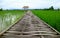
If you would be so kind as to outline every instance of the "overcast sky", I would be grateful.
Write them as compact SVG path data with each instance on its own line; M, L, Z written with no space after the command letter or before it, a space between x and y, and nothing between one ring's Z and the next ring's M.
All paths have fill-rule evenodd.
M50 6L54 6L54 8L60 8L60 0L0 0L0 8L7 9L22 9L23 6L29 6L31 8L49 8Z

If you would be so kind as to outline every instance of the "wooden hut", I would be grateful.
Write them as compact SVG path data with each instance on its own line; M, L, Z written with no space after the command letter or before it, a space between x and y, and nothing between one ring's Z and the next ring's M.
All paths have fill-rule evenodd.
M28 10L29 6L23 6L24 10Z

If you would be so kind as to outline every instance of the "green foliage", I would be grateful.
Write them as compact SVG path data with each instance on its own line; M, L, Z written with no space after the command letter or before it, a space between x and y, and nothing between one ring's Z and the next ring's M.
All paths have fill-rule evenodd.
M52 6L48 9L53 10L54 10L54 7Z
M59 31L60 31L60 11L54 10L32 10L33 13L43 20L47 23L51 25L53 27Z
M58 8L57 10L59 11L60 9Z
M0 10L1 11L2 11L2 7Z

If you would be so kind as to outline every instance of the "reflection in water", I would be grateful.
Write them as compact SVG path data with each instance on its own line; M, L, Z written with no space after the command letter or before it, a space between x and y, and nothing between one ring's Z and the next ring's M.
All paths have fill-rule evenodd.
M14 17L13 15L11 21L12 19L12 22L13 24L16 18L15 14Z
M2 31L9 26L14 23L14 22L17 18L17 15L13 15L9 13L7 14L6 14L2 16L0 14L0 33Z

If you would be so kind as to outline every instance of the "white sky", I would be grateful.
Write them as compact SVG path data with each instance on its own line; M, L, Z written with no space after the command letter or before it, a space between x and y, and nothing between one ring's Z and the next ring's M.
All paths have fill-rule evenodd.
M29 6L31 8L49 8L50 6L54 6L54 8L60 8L60 0L0 0L0 8L7 9L22 9L23 6Z

